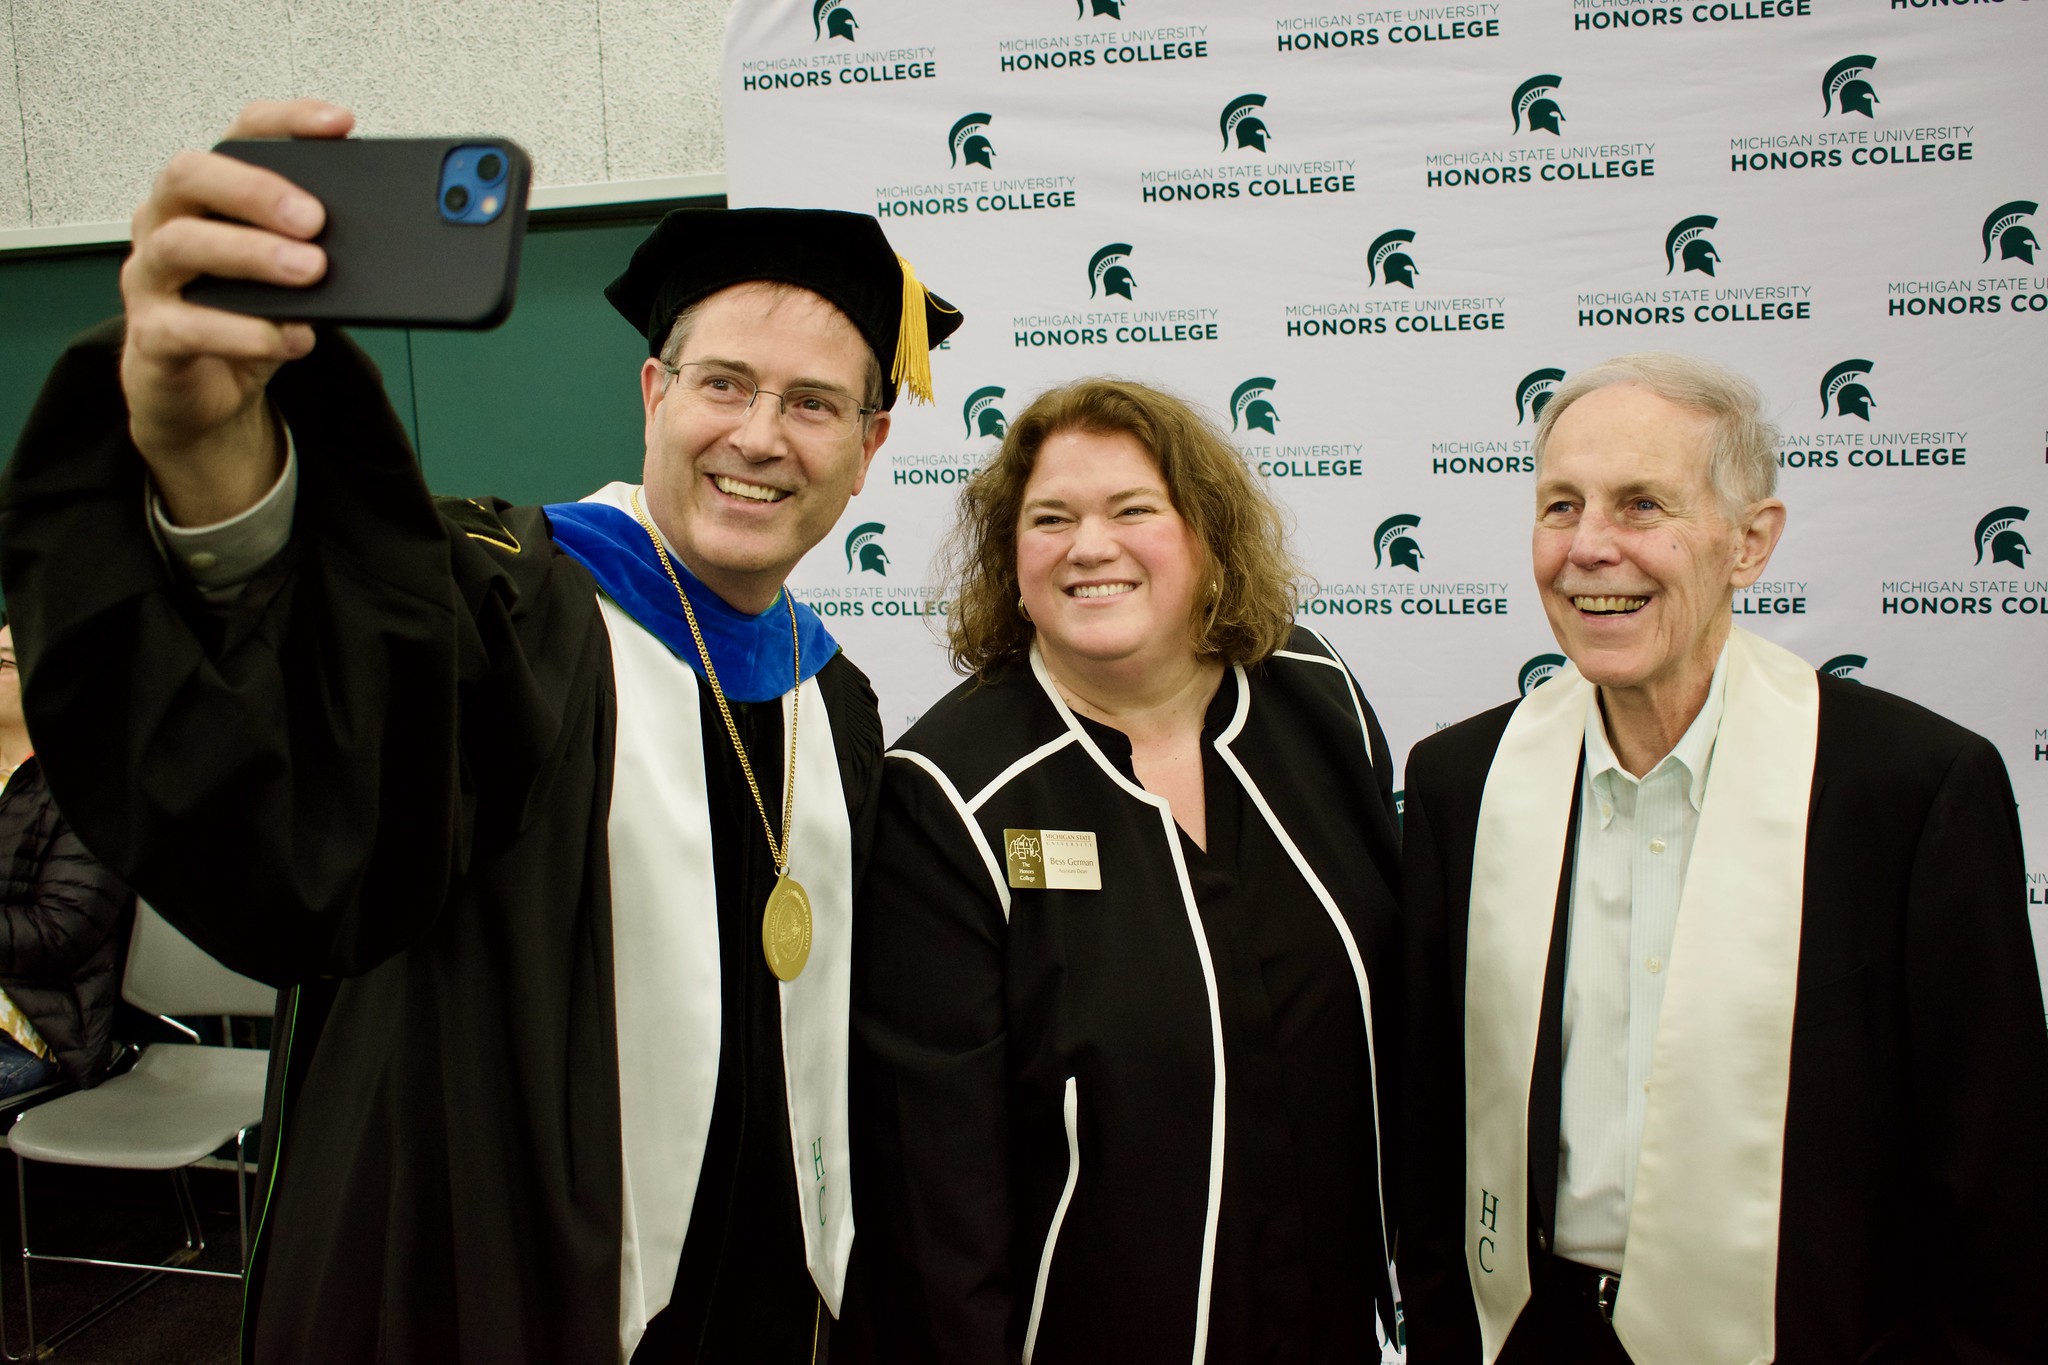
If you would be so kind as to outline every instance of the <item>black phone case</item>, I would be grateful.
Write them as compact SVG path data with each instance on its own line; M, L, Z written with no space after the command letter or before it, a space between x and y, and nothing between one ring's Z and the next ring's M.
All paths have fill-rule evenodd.
M315 242L328 252L328 269L320 281L303 289L202 275L184 288L184 296L192 302L267 318L369 325L482 329L499 325L512 310L526 217L531 161L513 141L493 137L444 137L419 139L245 140L220 142L214 150L278 172L322 201L328 222ZM507 157L506 208L493 222L479 225L449 223L440 216L437 198L444 157L458 146L490 146Z

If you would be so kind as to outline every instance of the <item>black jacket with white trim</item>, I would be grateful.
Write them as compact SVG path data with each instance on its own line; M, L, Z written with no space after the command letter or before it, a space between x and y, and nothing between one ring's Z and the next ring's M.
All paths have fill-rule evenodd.
M1147 792L1066 707L1036 658L983 683L969 681L932 708L888 756L875 859L855 919L853 1112L859 1245L886 1358L901 1361L1201 1361L1208 1346L1218 1221L1226 1199L1224 1127L1231 1082L1217 982L1224 946L1211 943L1190 875L1190 853L1165 802ZM1292 865L1289 879L1327 933L1380 1060L1399 1054L1384 1030L1399 1014L1391 968L1398 961L1397 840L1385 739L1350 674L1319 636L1298 627L1285 650L1223 682L1236 710L1214 736L1209 772L1239 783L1248 820L1263 819ZM1102 890L1016 890L1007 883L1005 829L1088 830L1098 847ZM1368 1282L1350 1306L1363 1330L1345 1358L1373 1358ZM1379 1227L1357 1228L1376 1265L1385 1264ZM1329 1086L1371 1087L1370 1075L1331 1075ZM1355 1151L1370 1163L1377 1135L1360 1131Z

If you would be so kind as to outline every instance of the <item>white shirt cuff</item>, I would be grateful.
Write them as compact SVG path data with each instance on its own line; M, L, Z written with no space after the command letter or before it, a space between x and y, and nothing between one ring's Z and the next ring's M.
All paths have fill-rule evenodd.
M285 430L286 456L281 474L271 489L256 503L235 516L208 525L184 527L171 524L159 496L152 489L148 502L153 529L168 559L208 598L241 587L281 553L291 537L295 510L297 473L294 444L288 426Z

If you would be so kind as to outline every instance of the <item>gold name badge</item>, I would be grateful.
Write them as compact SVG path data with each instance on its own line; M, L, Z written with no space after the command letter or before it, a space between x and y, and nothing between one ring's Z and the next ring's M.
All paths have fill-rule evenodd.
M1101 890L1100 863L1096 835L1091 831L1006 828L1003 834L1009 886L1014 889Z

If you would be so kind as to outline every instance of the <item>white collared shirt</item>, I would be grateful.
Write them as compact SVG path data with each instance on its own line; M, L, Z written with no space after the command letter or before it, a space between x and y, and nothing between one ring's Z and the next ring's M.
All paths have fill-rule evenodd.
M1555 1249L1561 1257L1620 1273L1644 1123L1653 1050L1686 871L1724 707L1726 650L1724 646L1702 708L1672 751L1639 780L1622 768L1607 738L1597 692L1588 707L1563 997L1563 1065Z
M293 530L298 478L294 439L285 426L285 463L274 485L254 505L223 521L187 528L173 524L153 486L146 498L148 522L159 548L210 605L221 606L234 602L248 581L284 550Z

